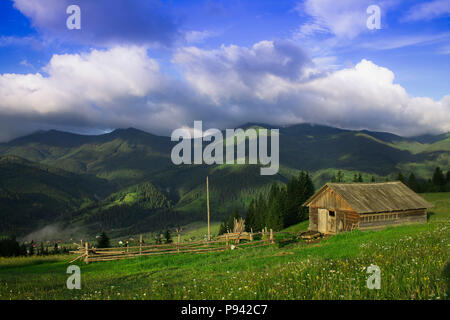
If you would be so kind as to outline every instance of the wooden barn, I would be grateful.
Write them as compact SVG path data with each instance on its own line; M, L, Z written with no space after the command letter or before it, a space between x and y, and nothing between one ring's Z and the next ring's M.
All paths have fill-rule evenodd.
M381 228L386 226L413 223L427 222L427 209L433 206L401 182L386 182L384 183L327 183L303 204L309 207L309 230L327 234L333 234L358 228L364 230Z

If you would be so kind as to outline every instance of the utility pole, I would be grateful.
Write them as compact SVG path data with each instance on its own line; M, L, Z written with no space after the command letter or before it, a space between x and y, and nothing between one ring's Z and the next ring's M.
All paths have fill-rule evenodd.
M207 214L208 232L208 241L212 240L211 239L210 228L210 211L209 194L209 184L208 175L206 179L207 191Z

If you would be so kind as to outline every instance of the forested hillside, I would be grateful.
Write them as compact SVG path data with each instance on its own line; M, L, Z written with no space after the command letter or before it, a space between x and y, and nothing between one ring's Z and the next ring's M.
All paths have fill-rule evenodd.
M77 210L96 203L98 198L104 197L114 190L114 186L105 180L92 176L76 174L44 165L35 163L13 156L0 157L0 232L7 232L13 234L22 234L43 226L50 222L70 220Z
M259 165L173 165L169 154L175 142L170 141L170 137L156 136L133 128L116 130L106 134L91 136L55 131L38 132L0 145L0 153L3 157L0 163L0 206L3 218L0 227L0 233L24 234L56 220L64 223L89 226L90 232L111 228L128 232L135 229L158 229L167 225L175 225L204 219L206 208L205 178L209 175L211 196L211 211L213 221L221 221L236 209L244 216L251 201L262 195L267 196L273 183L283 185L293 176L302 171L308 172L316 188L335 178L338 171L343 182L353 182L355 175L363 181L397 180L400 172L407 181L412 173L418 184L423 185L431 178L436 167L440 167L445 175L449 168L450 152L450 134L405 138L389 133L347 130L317 125L301 124L280 128L280 169L277 175L261 177ZM247 124L241 128L273 128L263 124Z

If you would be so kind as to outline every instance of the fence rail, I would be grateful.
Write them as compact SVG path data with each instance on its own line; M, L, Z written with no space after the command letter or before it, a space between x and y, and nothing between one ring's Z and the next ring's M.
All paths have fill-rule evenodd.
M156 244L146 245L142 240L141 234L138 246L133 246L110 248L101 248L89 247L89 242L81 243L77 250L70 252L79 255L69 263L71 263L77 260L84 260L85 263L100 261L109 261L144 256L152 256L168 254L186 254L190 253L195 254L211 252L220 252L230 250L264 246L275 243L275 235L277 235L277 241L282 242L289 240L298 233L292 232L279 232L275 233L271 228L269 232L267 229L260 232L252 233L231 233L219 236L215 240L207 241L182 242L179 235L176 243L154 245ZM278 239L281 235L287 236L291 236L291 238ZM254 240L260 237L260 240Z

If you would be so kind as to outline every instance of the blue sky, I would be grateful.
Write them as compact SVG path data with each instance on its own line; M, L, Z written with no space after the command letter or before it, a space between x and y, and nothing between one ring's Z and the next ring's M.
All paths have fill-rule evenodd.
M278 125L298 122L315 122L342 127L384 130L406 135L448 131L450 126L440 115L449 112L450 76L450 2L442 0L420 1L397 0L389 1L344 0L266 1L224 1L58 0L5 0L0 3L0 95L10 93L8 103L0 101L0 112L4 120L16 124L0 131L3 140L37 129L55 127L106 130L114 126L134 126L151 131L163 133L178 126L187 126L201 114L210 125L238 125L240 121L267 121L273 118ZM135 83L136 94L111 92L111 98L130 104L133 115L124 118L123 111L102 97L81 95L81 101L75 102L66 97L73 93L69 88L60 86L64 72L79 63L74 57L83 55L82 61L96 67L91 76L81 75L81 79L105 77L99 70L114 74L112 65L124 59L117 55L111 65L98 65L92 53L96 50L105 55L117 48L124 48L131 55L142 49L147 53L136 70L150 68L154 74L131 74L125 69L122 78L128 78L126 84ZM315 106L316 114L309 105L336 98L336 93L319 86L340 86L345 75L359 83L354 77L378 77L387 83L377 86L377 79L366 82L369 88L346 88L335 106L351 119L343 120L337 111L321 105ZM49 99L55 105L50 109L39 104L36 97L28 97L32 105L10 99L15 89L18 96L25 82L31 89L27 93L38 91L38 99ZM68 30L65 25L66 17L65 8L70 4L80 5L82 30ZM381 29L369 30L365 24L370 15L365 11L369 5L378 5L381 13ZM137 88L137 83L147 77L156 77L154 87ZM84 110L89 114L77 114L78 104L91 107ZM254 116L256 111L272 113L274 117ZM388 104L397 104L396 111L388 111ZM380 100L384 90L389 90L384 101ZM378 101L368 107L365 99ZM283 59L296 62L290 65L281 63ZM270 84L271 93L260 88ZM106 87L97 81L92 86ZM142 111L147 119L147 125L142 120ZM366 92L363 99L357 89ZM176 120L169 114L176 111ZM69 104L70 109L57 103ZM420 113L434 112L435 116ZM176 95L168 88L176 88Z

